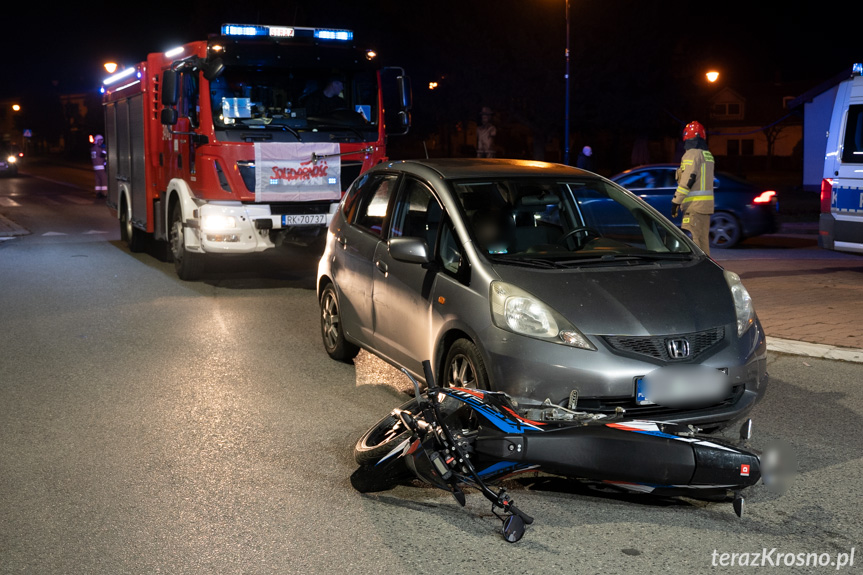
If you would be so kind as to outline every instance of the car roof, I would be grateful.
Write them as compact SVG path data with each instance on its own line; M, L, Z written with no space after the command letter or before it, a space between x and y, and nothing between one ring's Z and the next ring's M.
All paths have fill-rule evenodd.
M469 158L433 158L396 161L385 164L385 168L397 169L428 177L433 173L438 177L446 179L486 178L539 176L546 177L599 176L580 169L559 164L527 160L505 159Z

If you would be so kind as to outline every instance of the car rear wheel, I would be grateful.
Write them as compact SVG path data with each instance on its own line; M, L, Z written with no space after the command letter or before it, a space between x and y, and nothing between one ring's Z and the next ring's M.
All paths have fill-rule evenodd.
M448 351L444 365L445 384L449 387L460 387L484 390L489 390L489 380L487 371L477 346L471 341L467 339L460 339L455 341Z
M709 239L711 248L729 248L734 246L740 241L742 233L740 225L736 217L731 214L724 212L718 212L711 215L710 224Z
M324 346L326 351L331 358L340 361L349 362L359 353L360 347L346 340L344 334L338 298L333 284L329 283L324 287L320 300L321 322L321 333Z

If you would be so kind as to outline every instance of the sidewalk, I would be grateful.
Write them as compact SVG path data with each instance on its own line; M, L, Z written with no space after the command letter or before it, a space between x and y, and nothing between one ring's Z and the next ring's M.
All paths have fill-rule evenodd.
M806 259L736 259L733 249L718 262L725 268L739 274L751 296L757 313L768 338L768 349L779 352L841 360L863 362L863 256L841 259L819 257L819 251L813 250ZM808 240L802 235L794 235L802 241L816 242L815 235ZM823 252L824 257L832 252Z

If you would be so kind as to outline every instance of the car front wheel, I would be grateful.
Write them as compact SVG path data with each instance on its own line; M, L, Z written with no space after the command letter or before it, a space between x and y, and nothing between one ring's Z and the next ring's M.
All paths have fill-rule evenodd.
M471 341L467 339L459 339L454 342L447 354L444 365L445 384L449 387L459 387L485 390L489 390L489 379L487 371L477 346Z

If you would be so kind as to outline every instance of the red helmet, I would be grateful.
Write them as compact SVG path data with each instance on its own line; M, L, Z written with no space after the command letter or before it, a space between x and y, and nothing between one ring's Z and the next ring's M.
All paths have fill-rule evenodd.
M706 139L706 133L705 129L702 124L697 121L693 121L685 126L683 133L683 141L691 139L699 135L702 139Z

